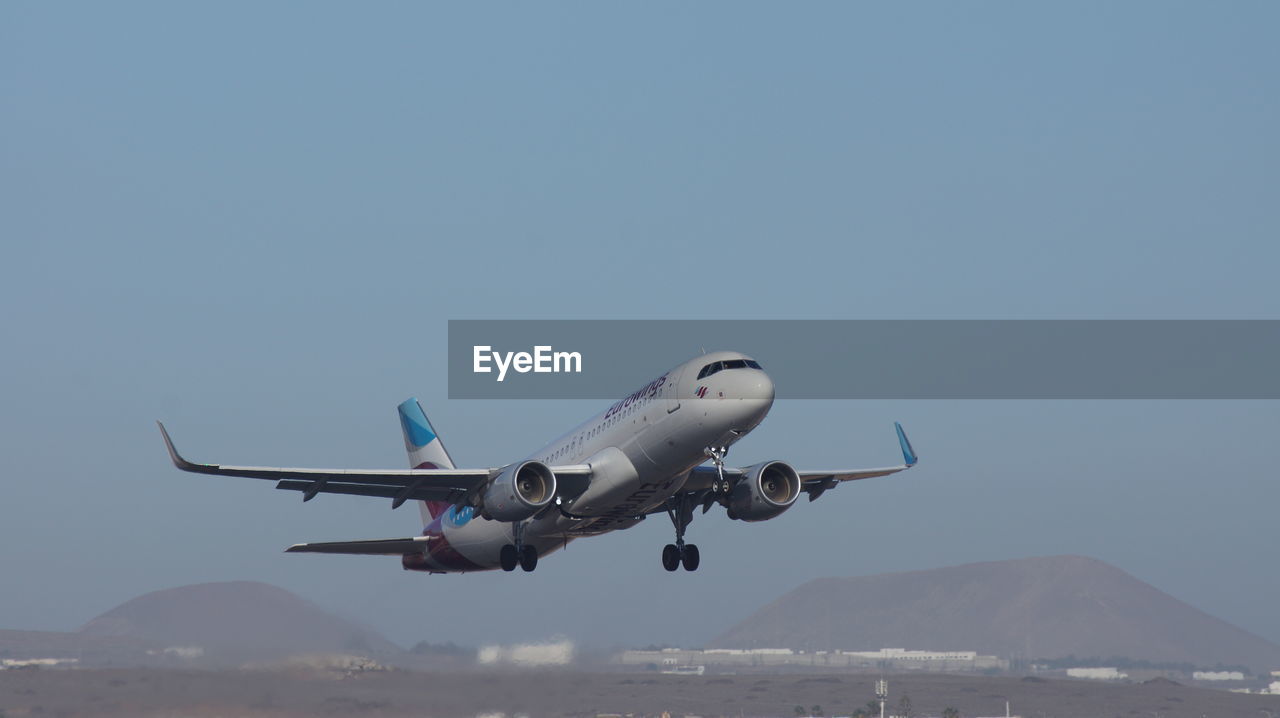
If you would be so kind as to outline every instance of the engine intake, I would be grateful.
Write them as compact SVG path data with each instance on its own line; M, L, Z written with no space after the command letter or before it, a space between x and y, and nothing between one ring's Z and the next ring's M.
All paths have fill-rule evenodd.
M795 469L785 462L771 461L748 467L746 476L736 484L729 495L727 510L728 518L745 521L762 521L776 517L792 506L796 501L801 491L801 481Z
M529 518L552 502L556 494L557 485L554 473L547 465L536 461L526 461L506 467L486 488L482 498L482 515L486 518L502 521L521 521Z

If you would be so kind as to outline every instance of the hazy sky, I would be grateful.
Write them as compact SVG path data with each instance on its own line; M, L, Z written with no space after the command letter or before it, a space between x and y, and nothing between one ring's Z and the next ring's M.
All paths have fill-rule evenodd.
M292 542L413 535L421 529L416 510L369 498L323 496L306 504L266 482L181 474L170 466L152 420L162 418L191 459L232 463L397 468L405 464L395 404L418 395L459 463L490 466L515 460L603 406L594 402L447 401L444 337L449 318L1280 318L1280 111L1280 7L1273 3L600 4L1 3L0 16L0 627L65 630L150 589L231 578L269 581L378 628L398 642L518 640L563 634L597 643L659 641L694 646L806 579L1066 552L1100 557L1211 613L1279 642L1277 402L783 402L729 457L740 463L779 457L804 467L873 466L898 460L891 421L903 421L923 459L909 475L848 485L763 524L736 523L713 511L689 529L704 558L698 573L666 574L658 558L672 528L661 516L623 533L575 543L531 573L430 576L402 572L398 559L283 555Z

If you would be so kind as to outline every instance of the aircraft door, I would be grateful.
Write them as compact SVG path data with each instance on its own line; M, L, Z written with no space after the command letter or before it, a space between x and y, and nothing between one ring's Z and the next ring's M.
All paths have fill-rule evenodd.
M663 388L663 402L665 405L667 415L672 414L681 408L680 387L680 380L685 370L686 369L682 366L669 374Z

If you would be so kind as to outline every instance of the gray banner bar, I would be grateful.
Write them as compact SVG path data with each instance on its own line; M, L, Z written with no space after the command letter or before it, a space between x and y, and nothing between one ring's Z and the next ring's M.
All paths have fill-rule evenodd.
M1280 399L1280 320L481 320L450 320L448 326L449 398L454 399L610 399L629 393L667 370L707 351L734 350L755 358L773 378L779 398L824 399ZM545 347L542 368L562 371L532 371L533 361L509 364L501 382L494 353L534 353L538 346ZM575 372L571 357L555 368L553 352L578 353L581 371ZM487 347L483 364L490 372L475 372L476 347Z

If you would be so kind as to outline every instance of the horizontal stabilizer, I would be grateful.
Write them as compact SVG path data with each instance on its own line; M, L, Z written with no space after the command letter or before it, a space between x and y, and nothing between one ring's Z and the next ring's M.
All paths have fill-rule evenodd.
M431 538L427 536L418 537L335 542L307 543L296 544L288 548L285 552L302 552L336 554L369 555L398 555L423 552Z

